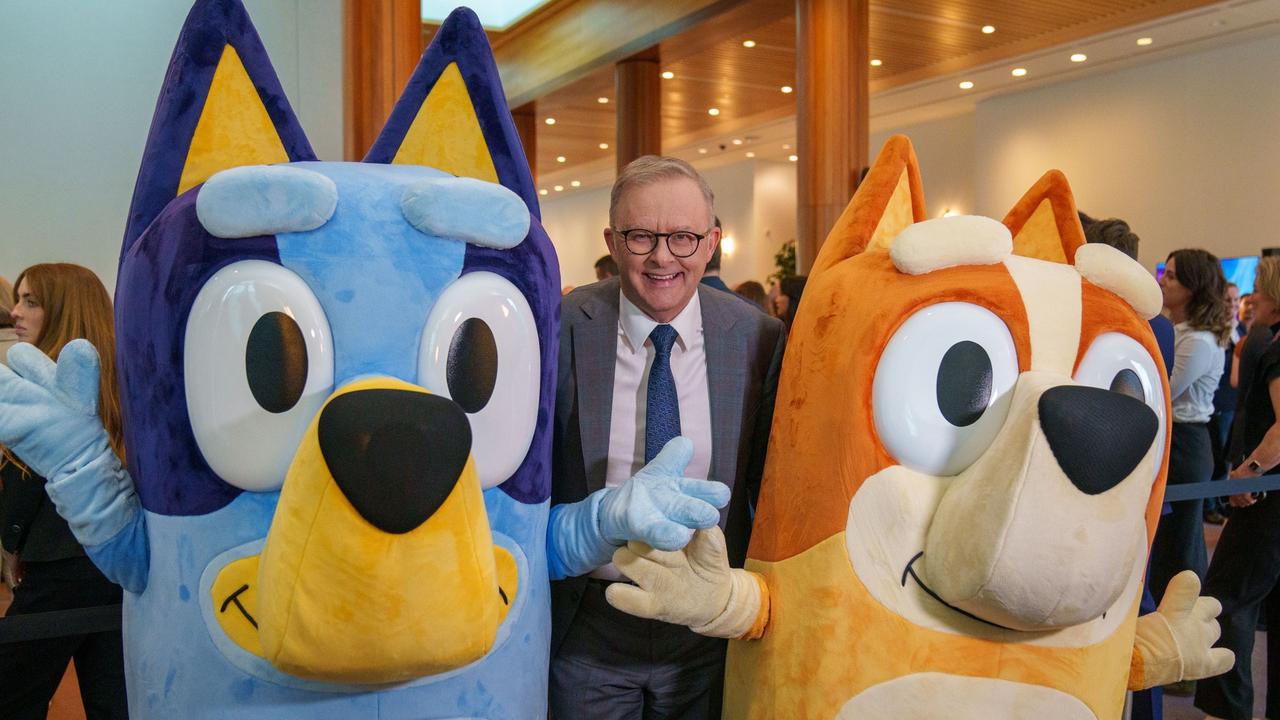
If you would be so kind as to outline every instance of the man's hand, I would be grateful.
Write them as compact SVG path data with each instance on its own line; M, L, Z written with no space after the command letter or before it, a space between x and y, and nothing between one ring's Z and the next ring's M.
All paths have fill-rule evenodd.
M695 530L713 527L720 521L718 509L726 506L730 498L730 490L724 483L683 477L683 473L693 454L693 443L685 437L676 437L669 441L658 455L635 475L618 487L601 491L607 494L599 505L599 520L601 536L617 546L635 539L661 550L677 550L689 542Z
M98 353L88 341L78 339L66 344L56 364L34 346L24 343L13 346L8 353L9 367L0 366L0 443L8 447L36 474L52 480L64 468L75 467L98 456L109 447L108 437L97 414L98 408L100 369Z
M1214 597L1200 597L1200 582L1194 572L1188 570L1180 573L1171 580L1156 612L1139 617L1135 642L1135 652L1141 656L1141 678L1131 678L1131 689L1142 689L1184 680L1194 680L1218 675L1230 669L1234 663L1234 653L1229 649L1212 647L1221 634L1216 618L1221 611L1221 605Z
M606 591L606 598L615 608L636 616L685 626L703 635L728 638L759 635L767 614L766 593L761 582L751 572L729 568L724 534L717 525L694 534L693 539L680 551L658 550L634 541L614 552L614 565L637 584L613 583ZM751 633L758 624L759 631Z

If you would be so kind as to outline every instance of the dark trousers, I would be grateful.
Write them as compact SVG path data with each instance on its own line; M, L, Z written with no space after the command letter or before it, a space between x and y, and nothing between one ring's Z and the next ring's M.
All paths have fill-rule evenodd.
M683 627L634 617L613 609L605 599L603 582L590 581L564 640L551 662L549 694L550 717L559 720L719 720L727 641L699 636Z
M1207 567L1207 553L1203 527L1202 500L1172 503L1172 512L1161 517L1155 535L1151 552L1149 578L1152 593L1158 604L1172 576L1190 568L1203 580ZM1168 476L1168 485L1209 481L1213 471L1213 459L1209 432L1206 424L1173 423Z
M1232 720L1247 720L1252 717L1253 699L1251 658L1259 612L1265 612L1268 626L1277 632L1267 632L1267 683L1266 718L1280 718L1280 604L1272 591L1280 578L1280 496L1269 495L1252 507L1235 509L1220 537L1205 581L1204 594L1217 598L1224 607L1218 619L1223 632L1217 646L1230 648L1236 655L1236 665L1224 675L1197 682L1195 705L1210 714Z
M121 632L117 631L35 640L0 645L0 718L7 720L42 720L47 717L48 706L70 662L74 658L81 697L88 720L114 720L128 717ZM121 602L121 589L102 576L86 557L55 561L26 563L24 581L15 590L8 616L117 604Z

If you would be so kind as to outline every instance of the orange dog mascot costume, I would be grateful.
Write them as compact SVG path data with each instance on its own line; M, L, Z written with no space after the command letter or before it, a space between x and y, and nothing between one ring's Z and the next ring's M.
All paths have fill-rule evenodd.
M638 584L611 586L608 600L629 613L685 624L704 634L731 638L724 709L726 718L1024 718L1115 720L1121 716L1125 690L1218 674L1231 666L1231 652L1210 647L1218 636L1216 600L1199 597L1199 582L1190 571L1173 579L1158 612L1138 618L1142 578L1164 493L1170 412L1165 371L1147 320L1161 310L1161 292L1146 269L1109 246L1086 245L1066 178L1051 171L999 222L983 217L926 218L919 169L908 139L891 138L816 259L785 356L765 476L746 570L729 569L719 530L700 531L682 552L660 552L635 543L616 552L615 563Z

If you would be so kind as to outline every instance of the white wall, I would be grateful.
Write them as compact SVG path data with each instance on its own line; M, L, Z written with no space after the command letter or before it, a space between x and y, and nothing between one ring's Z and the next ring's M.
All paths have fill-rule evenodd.
M982 175L983 166L975 155L974 140L974 113L902 127L871 135L868 143L872 162L890 135L903 134L910 138L921 167L922 181L927 211L930 217L938 217L948 210L963 214L975 214L974 185L975 173Z
M1258 253L1260 247L1280 245L1274 214L1280 192L1280 41L1274 37L1215 49L1074 82L992 99L977 106L974 142L979 163L975 193L980 213L1000 217L1046 169L1057 167L1067 175L1079 206L1096 217L1118 216L1128 221L1141 239L1140 260L1149 267L1175 249L1197 245L1226 256Z
M0 1L0 168L0 274L11 278L30 264L51 261L75 262L92 268L112 289L128 206L159 89L189 4L178 0L130 0L126 2L30 2ZM342 0L245 0L283 86L319 157L340 160L343 144L342 69Z

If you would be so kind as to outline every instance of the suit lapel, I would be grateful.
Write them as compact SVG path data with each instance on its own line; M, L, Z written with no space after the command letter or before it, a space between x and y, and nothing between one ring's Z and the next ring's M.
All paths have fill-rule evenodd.
M618 287L616 283L607 283L598 296L580 307L586 317L573 326L573 342L575 382L579 398L579 426L588 493L604 487L607 467L618 327Z
M712 430L712 450L709 479L717 480L733 487L736 474L738 444L743 410L742 404L747 380L745 365L747 356L744 338L730 331L735 321L723 306L723 302L740 302L732 297L718 297L716 293L699 288L700 295Z

